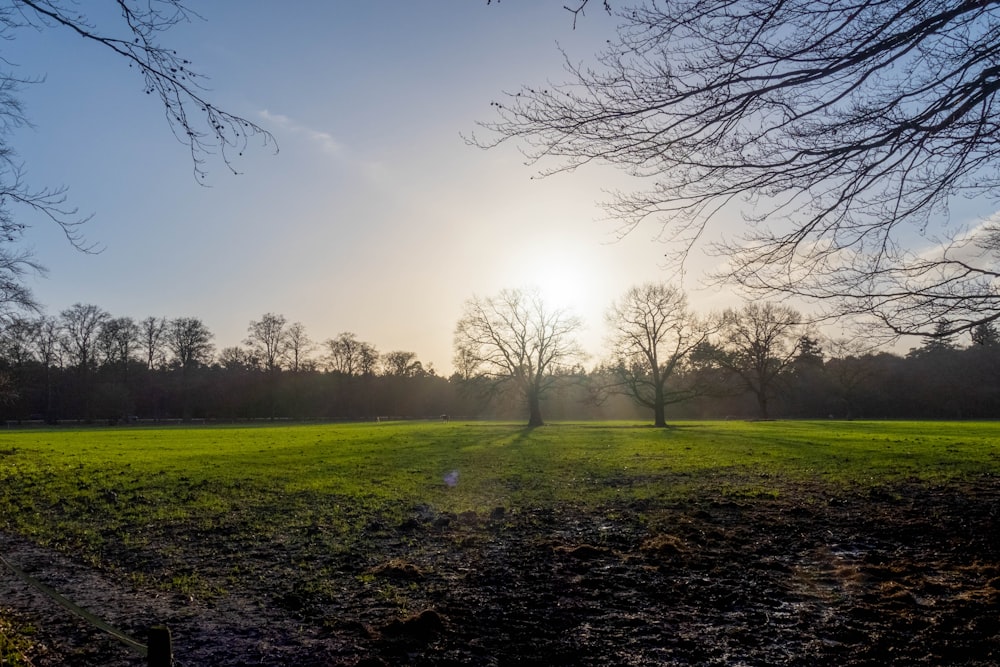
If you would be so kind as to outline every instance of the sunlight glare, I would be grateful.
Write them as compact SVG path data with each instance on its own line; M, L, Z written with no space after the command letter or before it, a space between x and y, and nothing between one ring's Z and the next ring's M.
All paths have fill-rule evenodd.
M593 292L597 278L589 269L594 266L593 249L579 246L584 244L569 243L562 241L557 249L554 242L542 242L534 249L524 249L509 260L503 272L502 284L513 286L537 289L546 305L555 309L567 310L577 315L584 315L594 300Z

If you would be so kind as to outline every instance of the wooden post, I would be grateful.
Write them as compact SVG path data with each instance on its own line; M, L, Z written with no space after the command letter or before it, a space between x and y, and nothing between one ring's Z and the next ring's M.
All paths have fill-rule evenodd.
M147 656L147 663L148 667L173 667L173 661L170 630L164 626L150 627L147 645L148 649Z

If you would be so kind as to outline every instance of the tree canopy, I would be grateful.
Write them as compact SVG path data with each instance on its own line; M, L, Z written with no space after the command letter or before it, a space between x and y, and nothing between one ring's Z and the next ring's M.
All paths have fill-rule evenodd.
M564 310L547 305L535 289L507 289L492 297L474 297L465 303L462 316L455 328L454 342L456 367L465 368L468 372L490 380L498 385L510 383L525 401L529 415L528 426L540 426L544 424L541 412L541 400L554 383L556 373L581 358L582 353L575 336L583 325L580 319Z
M719 216L743 213L746 232L726 241L713 234L713 249L729 259L719 276L752 289L820 299L832 313L872 316L895 333L929 334L944 319L954 333L1000 318L1000 295L993 284L1000 275L1000 230L989 224L952 230L947 209L960 196L997 198L1000 160L1000 3L995 0L948 3L908 0L815 3L804 0L678 0L667 3L654 0L634 6L612 6L622 24L594 63L578 64L566 57L566 82L524 88L494 103L499 117L483 125L493 132L480 146L514 140L544 174L572 170L592 162L610 164L650 183L644 190L616 193L606 206L627 231L651 218L663 225L662 237L677 242L680 254L688 250Z

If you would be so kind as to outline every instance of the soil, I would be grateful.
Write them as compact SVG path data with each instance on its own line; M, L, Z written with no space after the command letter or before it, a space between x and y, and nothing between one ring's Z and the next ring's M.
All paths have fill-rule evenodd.
M773 498L703 496L678 505L649 499L585 512L577 508L492 508L456 515L416 506L404 522L371 521L358 543L338 548L334 528L316 525L270 542L208 534L181 536L190 568L206 581L225 583L226 592L194 598L135 584L109 568L98 570L14 536L0 536L0 553L69 598L143 642L148 626L170 627L177 666L292 665L520 665L999 665L1000 657L1000 479L987 477L941 488L918 484L833 494L823 487L790 489ZM145 658L71 614L0 567L0 609L35 627L32 665L144 666ZM124 552L105 555L123 571L153 563Z

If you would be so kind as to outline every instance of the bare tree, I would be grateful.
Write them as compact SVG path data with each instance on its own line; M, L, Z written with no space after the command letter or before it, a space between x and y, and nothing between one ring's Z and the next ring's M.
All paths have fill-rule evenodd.
M252 354L261 360L265 370L270 373L277 371L289 349L289 332L286 326L286 320L284 316L266 312L259 321L251 321L248 330L248 336L244 343L249 347Z
M4 325L0 327L0 355L5 360L15 369L23 367L26 363L35 359L35 344L39 331L39 320L22 317L13 317Z
M197 17L181 0L119 0L103 11L85 12L91 8L73 0L0 0L0 38L9 43L23 31L63 31L67 39L92 44L113 54L141 76L144 93L159 98L172 134L189 149L196 181L205 181L208 156L217 156L235 174L234 160L244 151L252 137L260 138L266 144L274 140L270 133L249 120L219 108L207 97L203 76L194 71L191 63L176 51L160 43L162 35L173 27ZM10 142L15 131L31 124L19 98L23 87L41 83L42 79L24 74L6 57L0 67L0 311L36 307L30 291L23 283L24 274L41 270L28 253L10 247L22 238L27 225L15 212L16 208L41 214L59 226L76 249L93 250L80 233L85 220L67 201L66 188L33 186L25 180L26 172Z
M36 335L33 341L34 355L46 369L63 366L63 347L61 343L61 332L59 322L50 316L40 316L36 322Z
M152 370L165 364L165 346L167 326L166 318L147 317L139 323L139 334L146 363L147 369Z
M976 326L970 331L972 345L976 346L991 347L1000 344L1000 334L997 329L996 325L992 322L987 322Z
M381 360L382 374L387 376L402 377L411 377L421 375L424 371L422 363L417 358L416 353L404 351L392 351L381 356Z
M702 385L689 381L668 388L668 383L683 370L691 353L708 340L712 327L689 310L686 297L678 288L662 283L648 283L630 288L606 313L607 324L611 330L610 344L613 358L611 365L616 381L614 388L630 396L637 404L653 410L655 427L666 427L665 409L667 405L692 399L702 393Z
M380 355L375 347L366 342L358 340L356 334L349 332L342 332L336 338L326 340L324 344L328 353L325 358L327 370L349 376L373 375Z
M841 340L830 342L834 350L834 356L828 364L828 373L832 380L832 388L838 399L843 403L847 420L856 417L861 397L878 373L877 363L870 350L860 342L854 339Z
M239 346L232 346L221 349L218 356L218 364L228 371L235 371L260 370L260 360L251 352Z
M803 334L802 316L794 309L769 302L759 303L752 301L739 310L729 309L723 313L720 332L722 344L722 353L717 360L724 368L738 376L747 390L754 394L757 401L760 418L769 418L769 401L776 389L779 378L795 359L799 351L798 343Z
M30 274L44 274L44 269L32 259L29 253L0 245L0 325L31 313L38 313L40 308L31 291L24 283L25 277ZM5 196L3 181L3 148L0 144L0 244L13 242L19 236L21 227L11 219L6 219L2 201ZM2 93L0 93L0 107L2 107Z
M858 314L875 318L895 334L930 334L942 319L954 333L1000 318L1000 232L995 225L972 230L950 229L947 208L955 196L996 198L1000 181L1000 0L941 3L930 0L835 2L748 0L652 0L618 8L619 32L594 63L576 64L566 56L567 83L523 88L494 104L500 118L483 125L495 133L480 146L514 140L545 173L568 171L590 162L607 163L651 183L642 191L617 194L606 206L627 232L649 218L661 222L663 238L674 240L683 254L717 217L745 211L747 234L713 246L730 260L719 276L766 293L796 294L823 300L829 314Z
M66 0L8 0L0 8L0 28L6 38L13 39L18 30L64 30L67 34L106 49L127 63L144 81L144 93L156 96L163 105L167 122L177 139L189 148L196 176L201 180L206 176L205 166L208 156L219 156L227 167L235 173L233 162L247 147L251 138L258 137L265 143L273 142L273 135L249 120L221 109L206 97L205 77L192 69L192 63L174 50L160 43L161 36L175 26L199 18L182 0L117 0L118 20L113 19L114 12L103 14L100 21L88 17L79 4ZM9 72L0 78L13 86L23 81ZM12 117L24 122L24 115L17 114Z
M182 317L171 320L166 331L166 344L173 355L174 361L182 370L184 375L193 368L210 362L214 349L212 342L213 335L208 328L200 319L192 317Z
M556 373L570 366L582 353L574 335L583 327L581 321L563 310L549 308L534 289L507 289L492 297L482 298L474 297L465 303L464 312L455 329L454 341L456 365L465 368L466 372L490 379L498 385L511 384L525 401L529 416L528 426L542 426L541 400L553 384Z
M165 335L166 345L173 355L173 361L181 369L182 409L184 420L191 418L191 376L195 369L210 362L214 349L212 342L213 335L208 328L200 319L193 317L181 317L170 320Z
M314 349L315 345L308 335L304 326L301 322L296 322L288 327L288 354L291 371L297 374L307 363L309 353Z
M61 343L62 336L59 323L53 317L42 316L37 319L37 334L34 340L35 355L44 368L45 380L45 417L47 421L51 421L55 418L54 409L54 395L53 370L63 366L63 347Z
M135 354L140 344L140 328L131 317L120 317L106 320L102 324L97 339L97 347L102 357L104 363L112 366L121 365L127 377L127 367Z
M85 374L94 362L98 337L103 325L111 316L97 305L77 303L60 313L60 323L63 345L72 363Z

